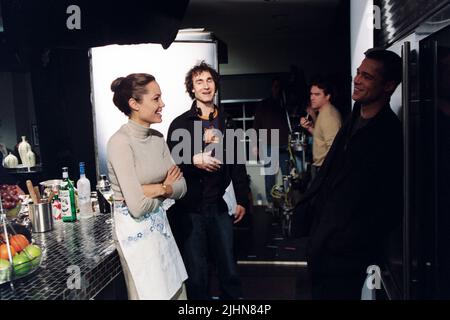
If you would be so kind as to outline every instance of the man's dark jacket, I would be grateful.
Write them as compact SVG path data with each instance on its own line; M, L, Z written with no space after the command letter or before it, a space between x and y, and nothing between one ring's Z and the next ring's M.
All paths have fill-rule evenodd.
M203 181L206 171L199 169L192 164L177 163L183 173L187 186L187 193L183 198L177 201L174 209L181 209L186 212L187 211L194 212L198 210L199 206L202 202L203 190ZM244 207L248 206L249 187L246 169L244 164L224 164L223 167L223 179L220 186L220 193L222 196L232 180L236 197L237 203ZM171 151L179 141L171 141L173 131L181 128L189 130L191 139L190 144L191 153L189 157L191 163L193 156L202 150L194 150L194 121L201 121L197 115L196 106L196 100L190 109L173 120L168 131L167 143ZM234 127L232 122L222 108L219 108L219 130L225 135L225 129L233 129ZM224 136L223 144L224 148L223 159L226 159L226 140ZM237 143L235 143L234 154L237 155ZM221 202L225 203L221 198Z
M360 106L356 105L351 116L338 133L318 175L296 209L294 223L300 230L309 227L309 242L307 250L308 265L313 275L335 275L365 273L367 266L380 263L385 241L390 231L401 223L403 194L403 148L401 123L388 104L365 126L352 135L352 125L360 114Z

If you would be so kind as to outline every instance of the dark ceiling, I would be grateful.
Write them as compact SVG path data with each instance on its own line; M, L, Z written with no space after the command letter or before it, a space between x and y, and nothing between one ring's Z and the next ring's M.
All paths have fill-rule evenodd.
M266 37L270 38L285 37L303 37L330 31L337 18L336 13L342 0L216 0L190 0L188 7L181 25L182 28L188 28L203 27L222 38L233 36L241 36L245 34L252 37Z

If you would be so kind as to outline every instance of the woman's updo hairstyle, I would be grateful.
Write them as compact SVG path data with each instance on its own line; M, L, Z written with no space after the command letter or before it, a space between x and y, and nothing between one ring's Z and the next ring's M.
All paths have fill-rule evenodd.
M128 102L130 98L134 98L137 102L141 102L142 96L147 93L146 86L149 82L155 81L155 77L149 74L143 73L134 73L124 77L120 77L114 80L111 85L111 89L114 93L113 100L114 104L118 107L118 109L128 116L131 114L131 109Z

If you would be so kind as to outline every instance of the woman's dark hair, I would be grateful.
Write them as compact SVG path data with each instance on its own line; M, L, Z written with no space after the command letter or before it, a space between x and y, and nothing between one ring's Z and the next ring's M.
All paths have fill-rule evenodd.
M146 86L149 82L155 81L155 77L149 74L143 73L134 73L124 77L120 77L113 81L111 85L111 89L114 93L113 100L114 104L118 107L118 109L128 116L131 114L131 109L128 102L130 98L134 98L137 102L141 102L142 96L147 93Z
M202 73L203 72L209 72L211 75L215 84L215 88L216 92L218 90L219 82L219 75L217 71L208 64L206 62L202 61L201 63L195 66L191 69L190 69L186 75L185 80L186 91L192 99L195 99L195 94L192 92L193 88L193 80L194 76L195 76Z

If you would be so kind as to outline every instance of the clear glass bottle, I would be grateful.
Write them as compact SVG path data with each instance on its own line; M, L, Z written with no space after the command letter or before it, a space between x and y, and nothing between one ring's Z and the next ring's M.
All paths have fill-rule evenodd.
M92 209L91 198L91 185L85 174L85 163L80 161L79 166L80 174L80 178L77 182L78 199L79 215L80 218L87 218L93 215Z
M65 222L73 222L77 220L76 211L75 196L75 192L74 187L72 183L69 178L68 171L68 167L61 168L63 172L62 174L63 180L59 194L60 200L61 201L62 219Z

